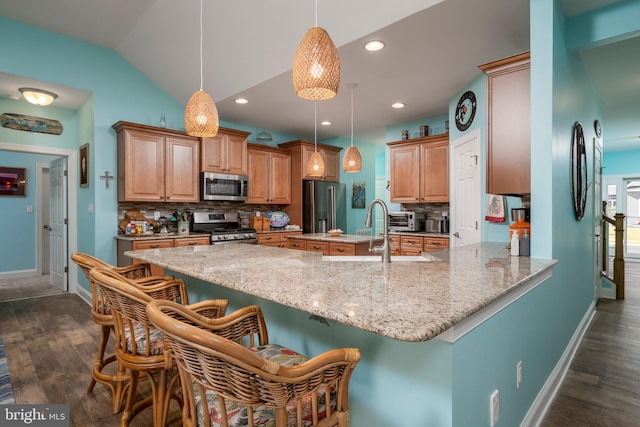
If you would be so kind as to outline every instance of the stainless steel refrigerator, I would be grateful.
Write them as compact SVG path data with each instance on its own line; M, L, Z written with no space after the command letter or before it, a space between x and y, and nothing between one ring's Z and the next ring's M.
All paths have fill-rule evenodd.
M303 180L303 233L322 233L332 229L342 229L346 234L346 188L345 184L310 180Z

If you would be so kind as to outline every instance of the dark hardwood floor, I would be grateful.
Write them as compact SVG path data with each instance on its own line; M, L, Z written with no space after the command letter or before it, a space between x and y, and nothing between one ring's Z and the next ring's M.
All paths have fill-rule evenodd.
M98 345L99 327L92 322L89 306L76 295L65 294L0 302L0 335L4 340L17 403L66 403L70 405L71 426L119 426L120 415L111 413L109 392L99 383L90 395L86 391ZM601 300L597 306L597 313L583 340L567 375L541 427L599 427L608 426L623 427L640 425L640 262L626 262L626 300ZM147 409L132 420L131 427L152 425L151 409ZM180 414L176 404L172 403L169 427L181 426ZM148 392L143 382L140 393Z

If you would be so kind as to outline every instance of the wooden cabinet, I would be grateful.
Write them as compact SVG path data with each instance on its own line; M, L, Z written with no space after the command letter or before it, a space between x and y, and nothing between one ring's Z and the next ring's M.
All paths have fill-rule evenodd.
M199 139L188 136L183 132L124 122L118 122L112 126L117 132L118 182L118 201L175 202L199 202L198 166L199 156Z
M449 145L448 134L418 138L408 141L402 141L392 142L387 144L390 148L390 189L391 193L390 200L396 203L414 203L449 202L449 176L448 172L449 164Z
M248 162L249 178L248 197L245 203L252 204L289 204L291 201L291 156L286 150L253 144L248 144Z
M330 249L329 248L329 242L314 241L310 240L306 242L306 250L313 252L320 252L324 254L329 254ZM290 239L289 241L291 245L294 242L301 242L297 239Z
M302 181L307 179L314 180L322 180L332 182L339 182L339 178L341 166L340 159L340 152L343 148L324 144L317 143L318 151L322 156L325 163L325 175L322 177L311 177L307 175L306 170L307 161L314 151L314 143L303 140L297 140L279 144L278 147L285 149L291 154L291 201L285 210L290 217L290 224L302 224Z
M287 248L289 239L288 240L287 236L292 235L302 235L302 230L299 231L278 231L258 232L257 237L258 245L286 248Z
M140 260L132 259L124 255L124 252L135 250L167 248L186 246L206 245L210 245L210 237L206 236L196 236L192 237L161 239L122 240L117 240L117 260L118 266L125 266L134 263L140 263ZM151 265L151 274L157 276L164 276L164 268L155 265Z
M423 251L423 237L415 236L410 236L403 235L401 238L401 256L420 256Z
M390 253L391 256L400 256L401 254L401 236L397 235L390 235L389 237Z
M449 238L424 237L424 244L423 248L424 252L431 252L439 250L446 249L449 247Z
M530 53L527 52L479 66L487 75L488 110L487 155L487 194L518 195L530 193L531 134L530 117Z
M201 144L201 171L206 172L212 172L241 175L248 175L247 138L251 133L242 131L220 127L216 136L209 138L203 138Z

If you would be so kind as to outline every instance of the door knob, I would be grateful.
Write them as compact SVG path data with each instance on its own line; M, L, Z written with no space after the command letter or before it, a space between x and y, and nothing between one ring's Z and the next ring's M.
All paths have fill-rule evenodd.
M453 235L454 237L459 238L460 238L459 232L455 232Z
M52 228L48 225L44 225L43 228L49 231L52 231Z

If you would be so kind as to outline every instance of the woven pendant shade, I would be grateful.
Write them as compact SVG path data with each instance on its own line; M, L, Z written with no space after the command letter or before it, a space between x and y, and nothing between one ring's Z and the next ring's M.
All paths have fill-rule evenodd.
M354 125L354 118L353 95L355 88L357 88L357 84L351 83L347 85L351 92L351 145L347 149L344 156L343 161L343 171L346 172L353 173L360 172L362 167L362 159L358 149L353 145Z
M358 149L354 146L349 146L346 151L343 160L343 171L353 173L361 171L362 165L362 159Z
M331 38L324 28L316 26L307 31L296 51L293 64L293 83L296 94L301 98L314 101L331 99L337 95L340 81L340 65L338 52Z
M217 134L219 126L219 120L217 108L209 94L204 90L194 92L187 104L184 115L185 129L188 135L199 137L212 137Z
M316 150L310 157L307 163L307 175L312 176L318 176L320 177L324 175L324 162L320 154Z

